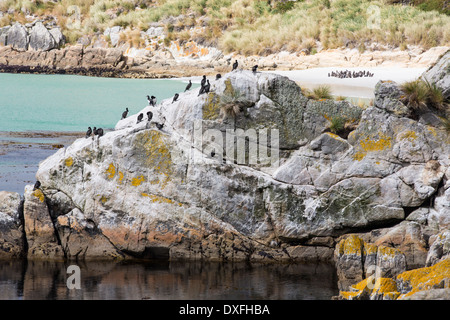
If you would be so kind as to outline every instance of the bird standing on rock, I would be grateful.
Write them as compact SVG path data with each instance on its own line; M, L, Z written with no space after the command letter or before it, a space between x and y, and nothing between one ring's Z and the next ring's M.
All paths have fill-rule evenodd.
M140 113L137 118L137 123L140 123L142 120L144 115L142 114L144 113Z
M206 80L206 75L203 75L201 82L201 87L204 87L206 83L207 79Z
M175 103L173 102L177 101L177 100L179 96L179 95L177 92L174 96L172 103Z
M86 133L86 138L90 137L90 136L92 133L92 128L90 127L88 127L88 129Z
M153 116L153 113L150 111L148 112L147 113L148 121L152 121L151 120Z
M234 61L232 71L236 70L238 66L238 62L236 59L235 62Z
M189 90L191 88L192 84L191 80L189 80L189 82L185 89L185 92Z
M122 113L122 118L120 119L125 119L126 118L129 111L127 107L126 109L127 110Z
M217 74L215 80L217 80L221 78L222 77L221 74Z
M41 185L40 181L36 181L35 186L34 184L33 191L35 191L37 189L39 189Z
M92 140L94 140L96 133L97 130L96 127L94 127L92 133L93 133L92 136Z
M209 93L210 89L210 84L209 80L207 80L207 84L205 86L204 91L205 93Z
M252 67L252 72L255 73L256 73L258 66L259 65L256 65Z

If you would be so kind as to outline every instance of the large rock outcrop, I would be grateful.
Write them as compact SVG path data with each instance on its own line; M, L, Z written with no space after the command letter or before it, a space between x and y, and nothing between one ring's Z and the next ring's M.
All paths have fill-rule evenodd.
M29 259L49 251L54 258L85 259L122 259L130 257L172 259L246 260L256 261L309 260L336 261L341 279L347 288L368 276L370 266L380 269L384 276L391 277L407 270L444 259L448 255L447 232L449 225L450 135L439 125L409 118L408 107L403 104L399 87L391 81L382 81L376 86L375 105L364 110L346 102L329 100L317 101L306 98L299 87L287 78L267 73L255 73L239 70L227 74L218 80L211 80L211 92L199 95L197 90L180 93L179 100L166 99L155 107L147 106L138 113L118 122L114 130L99 138L81 138L40 163L36 177L41 183L40 193L26 189L23 212ZM338 117L350 131L341 136L331 133L332 125ZM152 121L138 121L138 114L153 113ZM360 245L351 246L344 236L349 233L356 234L354 240ZM46 241L40 242L36 234L42 234Z

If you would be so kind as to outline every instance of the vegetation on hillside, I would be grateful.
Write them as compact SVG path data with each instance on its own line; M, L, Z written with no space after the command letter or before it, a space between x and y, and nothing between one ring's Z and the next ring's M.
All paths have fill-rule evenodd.
M69 42L75 42L81 35L101 33L108 27L119 25L132 31L148 30L150 23L158 22L163 25L169 39L192 40L204 44L217 46L226 52L237 52L248 55L253 54L265 55L283 50L294 52L303 50L307 53L314 53L320 48L357 48L361 51L371 48L406 48L412 45L420 46L426 49L435 46L450 44L450 21L449 10L444 1L438 0L429 1L411 0L411 5L402 5L396 0L302 0L295 1L278 0L60 0L56 2L43 0L0 0L0 11L4 12L0 20L0 25L8 25L15 21L30 22L29 15L42 18L52 16L61 27ZM198 32L193 32L193 27L206 28Z

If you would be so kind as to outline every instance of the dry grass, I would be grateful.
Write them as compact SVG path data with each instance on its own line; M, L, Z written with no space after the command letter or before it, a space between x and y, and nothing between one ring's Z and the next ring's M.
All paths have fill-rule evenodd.
M163 21L169 17L185 16L175 24L174 36L188 40L187 28L199 23L200 16L206 16L205 31L202 35L191 35L198 41L204 41L211 45L216 45L226 52L236 52L247 55L254 54L265 55L283 50L294 52L304 50L309 53L315 53L319 44L326 49L342 47L356 48L363 52L369 44L375 42L393 47L406 49L408 45L418 45L426 49L434 46L450 44L450 16L434 11L426 11L434 6L428 5L421 10L416 7L385 3L389 0L308 0L283 2L275 1L251 0L160 0L156 1L144 0L61 0L57 2L36 0L3 0L0 4L0 9L4 12L10 8L15 9L15 15L6 15L0 19L0 24L5 24L9 21L22 21L26 15L20 9L38 15L48 14L54 16L63 27L63 32L72 34L69 38L75 38L76 34L92 34L112 26L117 25L132 29L146 30L151 22ZM370 17L368 10L370 5L377 5L380 9L380 27L372 30L367 23ZM68 27L69 23L79 12L80 18L80 25L77 31ZM425 6L427 1L422 1L417 5Z

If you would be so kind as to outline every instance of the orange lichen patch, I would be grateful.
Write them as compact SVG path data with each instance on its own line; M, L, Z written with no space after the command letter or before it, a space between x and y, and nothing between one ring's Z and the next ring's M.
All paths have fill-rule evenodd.
M364 250L363 252L365 255L370 254L376 254L378 250L378 247L376 245L369 243L364 243Z
M137 177L132 179L131 182L132 186L137 186L141 185L141 183L145 181L145 177L142 175L141 175Z
M45 195L43 193L40 189L36 189L36 190L32 192L32 195L39 199L39 201L43 203L45 199Z
M378 133L378 139L372 139L371 137L367 137L366 139L360 141L359 151L357 152L353 155L353 159L356 160L360 161L366 156L368 152L375 152L384 150L391 147L392 143L391 142L392 138L382 133Z
M105 173L107 174L107 178L109 179L113 179L115 175L116 171L116 169L113 163L110 163L108 168Z
M450 259L446 259L432 266L412 270L404 272L397 276L397 280L402 282L408 286L412 288L409 292L400 296L400 298L409 296L417 292L441 287L450 288Z
M417 135L414 131L410 130L404 131L406 132L401 133L400 138L402 140L407 140L412 141L416 139L417 139Z
M71 167L72 166L74 162L72 157L67 157L69 158L65 159L65 164L67 167Z
M351 255L349 254L361 255L363 251L364 243L364 241L356 235L351 235L347 237L347 238L340 241L337 246L339 254L340 255Z
M106 203L108 199L104 196L102 196L100 200L104 205Z
M399 250L391 247L382 246L378 246L378 248L377 255L383 259L391 258L396 256L397 255L401 254L403 253Z
M350 287L350 291L340 291L340 296L345 299L350 300L357 299L367 292L367 297L374 295L383 295L383 298L386 298L394 300L399 296L399 294L396 283L393 279L389 278L379 278L369 277Z
M123 172L119 171L118 174L118 183L121 184L122 184L122 183L124 176Z
M177 205L181 207L183 204L179 202L175 201L171 199L160 196L145 193L141 193L141 195L145 197L149 197L152 202L155 203L164 203Z

